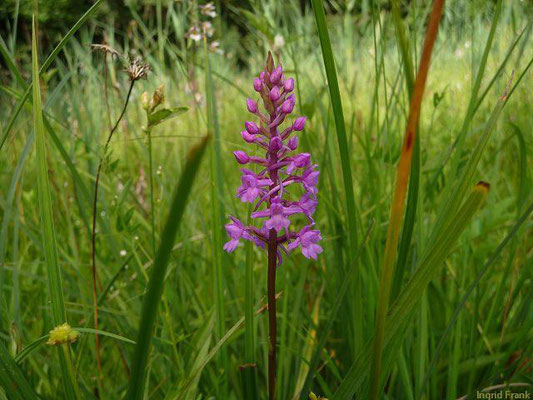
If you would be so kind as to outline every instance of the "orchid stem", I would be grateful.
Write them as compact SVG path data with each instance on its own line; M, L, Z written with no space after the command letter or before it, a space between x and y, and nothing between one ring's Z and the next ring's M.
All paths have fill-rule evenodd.
M269 234L268 253L268 277L267 281L268 303L269 325L269 340L270 338L269 351L268 378L269 400L275 400L276 378L276 340L277 332L276 309L276 279L277 257L277 234L275 230L271 229Z

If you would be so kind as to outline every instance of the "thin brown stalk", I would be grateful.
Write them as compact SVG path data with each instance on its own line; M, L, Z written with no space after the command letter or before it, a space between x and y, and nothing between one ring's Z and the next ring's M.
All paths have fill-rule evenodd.
M370 399L377 400L380 396L379 391L382 365L382 351L386 316L390 299L390 291L397 251L398 242L405 204L405 200L411 164L413 146L420 114L422 100L426 83L433 48L437 35L439 23L442 15L445 0L435 0L427 28L418 72L414 86L402 149L399 162L397 168L396 183L391 206L390 217L379 289L380 294L378 300L371 372Z
M99 160L95 182L95 187L93 201L93 207L91 239L92 278L92 289L94 313L94 329L98 329L98 305L97 282L96 249L96 219L97 213L98 191L99 184L103 162L113 135L124 115L131 96L135 80L131 80L125 103L121 113L115 124L110 131L104 147L104 150ZM102 369L100 351L100 344L99 335L95 333L95 345L97 362L98 376L98 382L100 382L102 373Z

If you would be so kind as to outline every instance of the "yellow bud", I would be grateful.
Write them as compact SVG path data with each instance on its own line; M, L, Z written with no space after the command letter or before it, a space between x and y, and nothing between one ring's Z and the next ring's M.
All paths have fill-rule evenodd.
M144 110L148 110L150 107L150 100L148 92L147 93L146 91L142 93L141 98L141 103Z
M66 343L71 343L75 342L80 335L78 331L72 329L68 322L56 327L49 332L49 339L46 344L57 346L55 345L60 345Z
M312 392L310 392L309 396L310 400L318 400L317 396Z

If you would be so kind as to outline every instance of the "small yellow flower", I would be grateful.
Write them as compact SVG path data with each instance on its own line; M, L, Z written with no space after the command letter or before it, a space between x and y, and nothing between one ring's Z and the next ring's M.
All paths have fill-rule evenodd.
M72 329L72 327L67 323L65 323L56 327L49 332L49 339L46 344L57 346L66 343L71 343L75 342L80 335L78 331Z

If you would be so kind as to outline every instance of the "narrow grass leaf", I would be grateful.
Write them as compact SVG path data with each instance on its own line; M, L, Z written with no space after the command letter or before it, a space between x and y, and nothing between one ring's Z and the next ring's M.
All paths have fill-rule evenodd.
M391 307L384 329L383 350L384 357L383 364L389 368L393 365L396 354L402 343L407 330L405 328L410 318L413 308L420 299L425 289L438 271L460 235L469 223L475 213L483 203L488 193L489 185L481 182L475 186L470 195L458 212L454 214L449 223L438 238L424 253L416 271ZM332 400L343 400L352 398L357 393L361 393L364 384L369 374L369 366L372 358L371 343L368 343L367 350L362 352L350 368L334 395Z
M13 359L10 356L3 343L0 342L0 387L4 389L9 399L14 400L27 400L38 399L38 397L33 390L20 369Z
M344 188L346 221L347 229L345 233L348 237L348 266L355 261L358 241L356 208L353 178L343 110L334 58L325 15L324 6L322 0L312 0L312 6L322 51L322 57L326 73L331 104L334 116L336 134L340 157ZM357 352L360 348L363 340L363 306L360 294L361 282L360 275L356 270L356 278L354 282L355 290L358 294L353 297L355 301L347 303L353 318L352 324L355 335L353 346Z
M45 143L45 129L43 121L39 77L36 30L36 18L34 15L33 19L32 42L33 118L37 156L38 171L37 178L42 237L46 266L48 287L51 300L52 317L55 327L67 321L60 270L58 260L58 253L52 213L52 204ZM79 398L76 378L72 366L69 346L60 346L58 352L62 374L62 380L66 394L70 398L74 399Z
M441 337L424 378L422 385L417 398L421 399L423 396L423 391L427 383L430 376L435 368L437 362L441 351L458 318L460 313L464 308L473 291L478 285L489 269L499 256L504 248L517 233L519 229L533 211L533 204L531 204L525 212L520 217L510 230L506 236L494 251L491 256L484 265L466 291L461 300L456 308L452 317L448 323L446 329Z
M151 340L155 323L158 306L162 296L164 280L173 245L177 231L180 225L187 201L210 136L206 136L199 145L195 146L189 153L186 163L172 200L171 206L166 223L161 236L161 242L152 269L146 293L144 297L137 342L132 362L131 375L127 396L128 399L142 399L144 391L146 370Z
M79 29L87 20L104 0L97 0L90 8L74 25L61 40L44 62L39 71L39 76L44 74L68 41ZM30 83L23 93L22 97L16 105L15 110L2 134L0 141L0 152L3 147L12 128L15 122L30 94L32 84Z
M370 398L374 400L380 397L379 390L381 375L383 337L390 297L390 293L396 259L399 235L404 211L404 206L410 172L413 147L420 114L422 100L430 64L431 56L444 6L444 0L435 0L428 25L419 68L413 91L401 155L397 168L396 183L391 207L389 224L383 260L383 264L379 286L379 294L376 315L376 325L374 335L374 345L372 363ZM414 223L414 213L412 219Z

